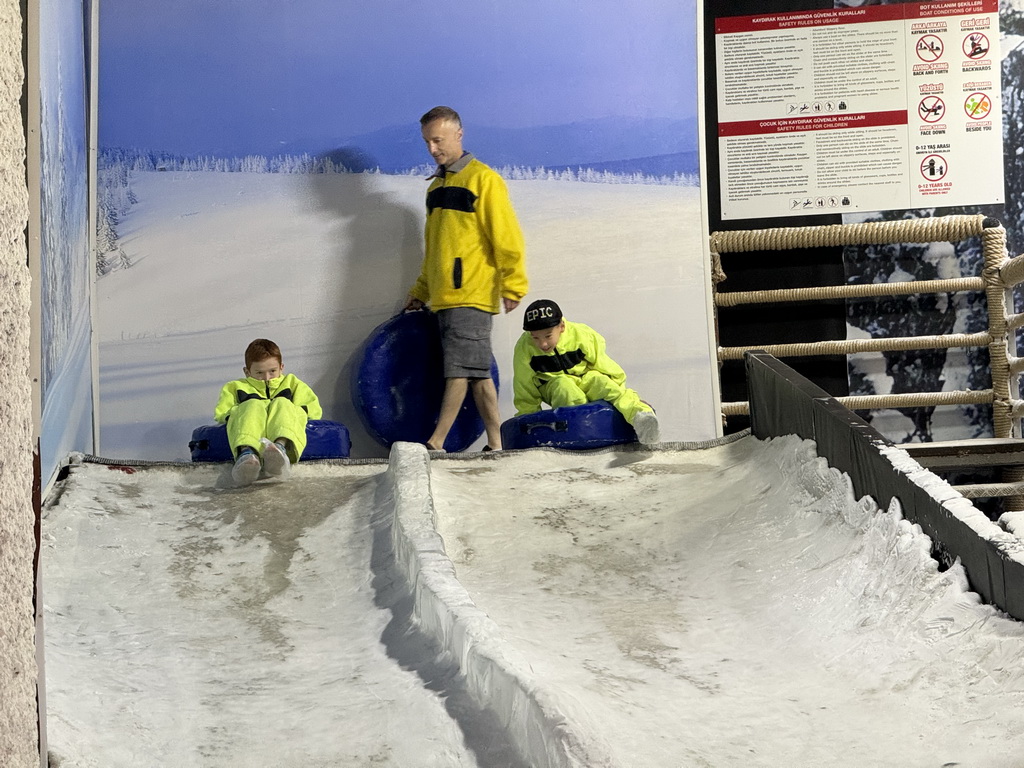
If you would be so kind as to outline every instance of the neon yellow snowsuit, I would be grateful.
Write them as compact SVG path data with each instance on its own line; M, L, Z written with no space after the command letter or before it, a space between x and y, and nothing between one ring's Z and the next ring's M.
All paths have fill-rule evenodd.
M317 397L311 388L291 373L266 381L248 377L228 382L223 386L214 413L214 422L227 424L227 433L233 456L237 454L239 446L248 446L262 453L260 438L265 437L273 441L283 437L290 441L289 458L293 464L301 457L307 442L306 425L308 419L321 419L322 409Z
M433 311L461 307L473 307L492 314L500 314L502 297L520 301L529 288L525 270L525 244L504 180L488 166L467 153L448 168L444 178L435 178L426 192L427 214L425 228L425 253L420 276L409 294L430 306Z
M518 416L540 411L542 402L554 407L578 405L602 399L608 401L631 423L638 412L652 410L634 390L625 387L626 375L622 368L607 355L605 338L586 325L566 320L564 330L555 349L546 353L541 351L532 340L529 332L524 332L516 344L513 357L513 397Z

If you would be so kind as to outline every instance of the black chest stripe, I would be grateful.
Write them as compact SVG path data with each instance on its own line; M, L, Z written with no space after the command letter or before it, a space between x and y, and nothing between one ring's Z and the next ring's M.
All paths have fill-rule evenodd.
M251 393L240 390L236 390L236 398L238 405L248 400L253 399L264 400L268 398L258 393ZM279 398L284 398L288 400L293 400L293 394L290 388L286 388L274 395L274 399Z
M477 196L467 188L456 186L440 186L428 193L426 203L428 214L437 208L453 210L469 213L475 212L475 203Z
M549 373L566 372L586 359L582 349L578 349L560 353L556 350L552 356L540 355L532 357L530 361L531 368L538 373Z

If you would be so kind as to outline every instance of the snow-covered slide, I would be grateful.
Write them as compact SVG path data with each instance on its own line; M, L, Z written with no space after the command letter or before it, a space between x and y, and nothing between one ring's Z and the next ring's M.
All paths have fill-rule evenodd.
M977 600L957 558L966 557L987 601L1017 610L1023 598L1017 579L1023 559L1021 541L989 522L977 509L814 386L762 353L747 360L754 431L785 436L684 453L510 454L490 458L502 466L490 485L483 479L498 466L435 465L409 519L433 518L453 566L427 534L423 559L433 574L455 573L449 616L443 615L445 589L417 582L419 620L463 662L478 695L509 717L510 732L527 748L531 713L510 703L509 679L545 712L560 712L574 739L546 739L548 765L890 764L1014 764L1021 744L1021 717L1012 713L1024 692L1018 664L1023 626ZM970 710L988 733L949 726ZM931 539L902 517L903 504L940 539ZM502 674L500 686L478 670L488 661ZM888 510L854 494L855 487L888 503ZM853 479L831 468L820 454L851 470ZM818 436L824 445L801 441L790 432ZM509 646L497 652L496 626ZM579 491L555 493L551 481ZM651 485L645 478L661 474L670 476ZM723 723L741 720L739 732Z
M503 765L524 768L502 731L477 709L423 642L402 620L405 591L395 587L384 534L389 525L375 516L386 464L297 464L288 483L263 482L246 489L230 489L225 465L123 466L89 462L75 465L49 501L43 521L43 600L45 607L47 734L53 768L220 768L231 765L253 768L440 768Z
M400 443L392 452L391 476L397 500L397 549L416 585L418 625L458 659L472 693L492 708L534 766L599 766L962 765L1015 766L1024 746L1024 626L978 600L959 565L941 571L920 528L903 520L897 505L882 511L868 498L855 499L849 479L817 456L815 444L792 436L765 441L749 436L698 450L563 452L542 449L467 460L428 460L420 447Z
M1012 573L1019 551L974 508L897 448L839 435L831 404L815 395L791 423L822 438L736 436L705 444L574 452L540 449L429 459L421 446L396 443L389 462L298 464L289 483L227 488L227 466L77 464L46 506L43 555L48 731L54 767L166 765L184 768L227 765L530 768L661 768L665 766L1019 766L1024 743L1024 625L978 599L958 561L941 568L932 551L949 553L903 517L899 497L944 514L936 529L976 532L995 573ZM900 483L884 510L853 491L879 461ZM754 420L755 428L786 426L784 396L774 391ZM822 459L823 443L845 446L854 478Z

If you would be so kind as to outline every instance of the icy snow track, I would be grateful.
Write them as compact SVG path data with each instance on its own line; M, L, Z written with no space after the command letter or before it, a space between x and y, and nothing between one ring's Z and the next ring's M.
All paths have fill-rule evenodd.
M437 616L412 620L407 571L391 551L395 483L417 483L380 464L298 464L289 483L229 489L221 466L145 467L130 474L101 464L76 465L44 518L44 584L48 734L53 763L61 767L222 766L479 766L576 765L638 768L886 766L1017 768L1024 764L1024 625L1008 619L967 591L960 567L938 573L927 538L892 511L852 497L846 477L828 468L806 440L745 438L702 450L563 452L537 450L426 462L436 525L459 582L495 629L481 640L497 668L515 671L523 688L559 716L545 720L554 731L523 743L511 718L488 706L502 675L458 674L431 635ZM528 752L567 733L576 752L565 756ZM422 449L403 444L397 452L418 461Z

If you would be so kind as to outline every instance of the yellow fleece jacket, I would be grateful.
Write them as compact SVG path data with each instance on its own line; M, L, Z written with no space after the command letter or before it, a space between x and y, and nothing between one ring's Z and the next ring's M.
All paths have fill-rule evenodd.
M459 307L472 307L494 314L500 313L502 297L520 301L529 289L525 269L525 243L504 181L496 172L467 153L447 170L443 178L435 178L427 192L427 215L425 229L425 253L421 274L409 294L430 306L434 311Z

